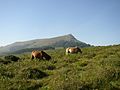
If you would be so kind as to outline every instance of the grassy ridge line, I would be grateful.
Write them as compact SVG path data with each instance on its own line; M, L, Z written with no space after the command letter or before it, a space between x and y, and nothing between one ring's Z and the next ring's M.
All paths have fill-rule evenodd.
M87 44L76 39L73 35L69 34L67 35L65 35L51 38L41 39L37 39L26 41L21 42L17 42L10 44L6 46L0 47L0 55L2 55L12 53L20 53L18 54L25 52L31 51L33 49L53 49L57 47L64 47L73 46L88 47L92 45Z
M120 45L115 45L115 46L95 47L84 48L82 49L83 53L81 54L75 54L67 56L65 54L65 49L51 50L47 50L46 52L52 56L52 60L48 61L44 60L40 60L40 61L36 59L34 60L30 60L30 53L26 54L18 54L18 55L21 59L17 62L13 62L6 65L5 64L1 64L0 69L0 90L14 90L12 89L26 90L30 89L31 90L96 90L94 89L101 90L119 90L120 88Z

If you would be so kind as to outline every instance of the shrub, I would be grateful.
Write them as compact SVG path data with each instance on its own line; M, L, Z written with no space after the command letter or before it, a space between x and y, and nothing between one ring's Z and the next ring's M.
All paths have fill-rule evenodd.
M37 81L34 81L30 80L32 81L28 80L11 80L7 79L9 80L0 80L1 81L3 82L1 83L0 84L0 90L40 90L38 89L42 87L42 83Z
M35 68L26 68L28 69L23 69L21 73L22 77L26 79L38 79L48 76L48 74L42 71Z
M11 72L3 68L0 68L0 76L3 78L13 78L15 75Z
M48 68L46 69L50 70L54 70L56 67L54 65L50 65L46 67Z
M4 57L6 60L17 61L21 58L18 57L13 55L9 55Z
M4 60L0 58L0 64L7 64L12 62L8 60L9 61Z

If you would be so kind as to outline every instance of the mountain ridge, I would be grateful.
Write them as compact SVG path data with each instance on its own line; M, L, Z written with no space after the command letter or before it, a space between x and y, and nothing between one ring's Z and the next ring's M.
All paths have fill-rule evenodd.
M29 48L27 49L34 48L48 47L46 46L51 47L62 47L75 46L86 47L91 45L85 43L78 40L71 34L66 34L68 35L59 36L50 38L40 39L36 39L25 41L19 42L15 42L6 46L2 47L0 47L0 55L2 53L13 52L19 50L26 49Z

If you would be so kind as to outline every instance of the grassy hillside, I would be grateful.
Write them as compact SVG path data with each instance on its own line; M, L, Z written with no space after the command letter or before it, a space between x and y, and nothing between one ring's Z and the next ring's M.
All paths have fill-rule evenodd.
M83 53L81 55L80 53L66 56L65 54L65 50L63 49L51 50L45 51L52 56L52 59L48 61L44 60L37 60L39 59L30 60L30 53L26 54L19 54L15 56L21 57L19 61L14 62L9 61L8 63L3 63L8 61L9 60L5 60L3 56L1 57L0 62L0 90L50 90L120 90L120 45L116 45L114 46L94 47L84 48L82 49Z

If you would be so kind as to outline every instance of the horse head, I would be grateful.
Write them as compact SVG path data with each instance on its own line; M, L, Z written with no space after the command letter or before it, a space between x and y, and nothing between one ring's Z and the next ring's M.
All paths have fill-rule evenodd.
M42 57L46 59L46 60L50 60L51 58L52 57L43 51L41 51L42 55Z
M76 47L77 51L81 53L82 53L81 49L78 47Z

